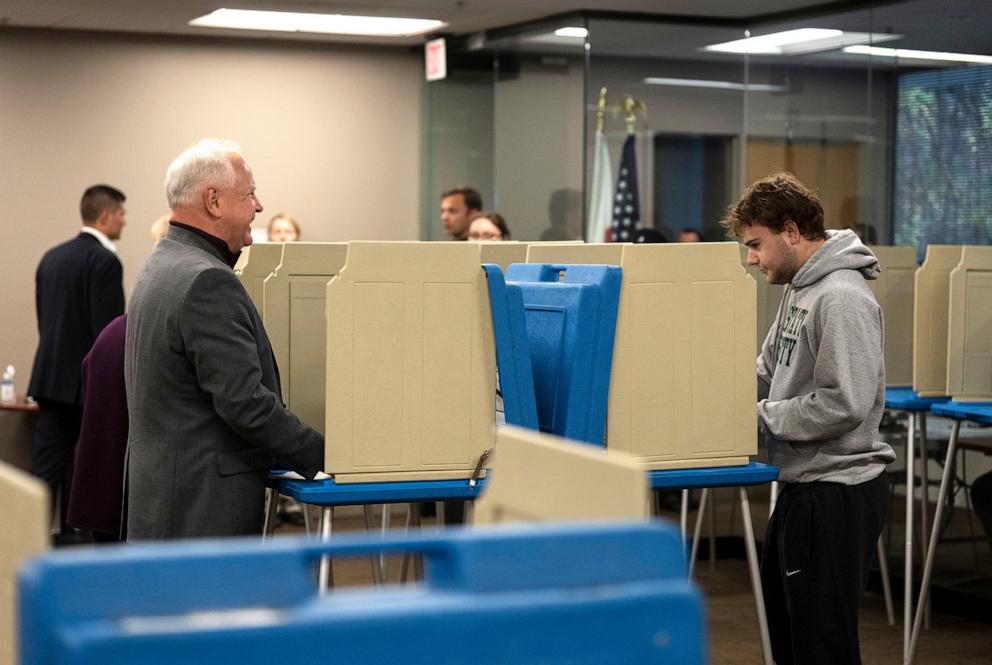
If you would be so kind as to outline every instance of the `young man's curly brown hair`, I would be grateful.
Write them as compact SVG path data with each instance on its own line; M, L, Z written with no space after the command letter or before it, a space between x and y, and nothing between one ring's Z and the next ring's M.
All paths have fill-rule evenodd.
M776 173L757 181L747 188L738 202L729 206L721 223L731 237L740 238L744 228L755 224L764 226L776 233L781 233L787 220L795 222L802 236L808 240L826 239L822 206L815 192L809 189L790 173Z

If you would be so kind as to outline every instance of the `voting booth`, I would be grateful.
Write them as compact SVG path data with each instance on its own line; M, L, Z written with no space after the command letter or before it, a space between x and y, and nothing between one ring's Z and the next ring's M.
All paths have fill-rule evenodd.
M324 432L325 410L326 285L344 265L347 254L347 243L285 242L280 263L263 281L262 317L279 369L284 402L303 422L320 432Z
M240 280L254 303L259 313L263 312L263 303L264 281L281 263L285 243L255 243L243 249L241 255L234 267L235 274Z
M756 334L756 284L741 265L738 243L644 244L534 244L528 248L528 263L595 264L620 265L623 274L608 404L607 447L632 453L650 469L691 468L747 464L749 456L755 454L757 429L755 364Z
M960 262L963 249L961 245L931 245L927 247L925 259L915 275L913 342L913 389L920 397L947 396L948 339L948 316L950 285L950 273Z
M326 288L327 317L325 471L334 474L337 483L470 477L481 454L494 443L496 370L492 322L485 274L481 267L481 251L478 243L350 242L345 266Z
M18 626L16 615L18 596L16 581L18 572L24 562L48 549L49 535L49 506L48 491L44 483L27 473L0 461L0 503L4 508L6 514L4 526L0 531L0 665L13 665L17 662Z
M980 402L992 401L992 246L966 246L962 249L960 262L951 272L949 278L947 395L960 402Z
M877 279L867 281L883 313L885 329L884 355L887 386L912 386L914 301L914 278L917 268L915 247L903 246L871 246L871 250L881 264L881 272Z

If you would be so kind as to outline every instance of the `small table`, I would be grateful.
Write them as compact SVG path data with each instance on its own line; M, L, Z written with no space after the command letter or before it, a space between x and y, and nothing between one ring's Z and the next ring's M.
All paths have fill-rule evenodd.
M32 401L27 401L24 396L18 396L16 402L12 404L0 404L0 459L26 471L30 471L34 447L33 441L34 437L35 422L39 408L38 404Z
M705 507L706 490L710 488L735 487L739 489L746 553L755 602L764 661L768 665L772 665L772 657L752 520L746 486L765 484L777 480L779 473L778 467L753 461L746 465L740 466L687 469L655 470L649 472L650 487L653 491L671 489L686 490L700 488L704 490L696 523L693 550L694 554L699 536L702 514ZM683 549L686 535L686 526L683 519L682 527ZM693 553L690 563L695 557Z
M958 402L948 401L931 406L931 412L936 415L952 419L953 424L946 452L942 477L932 529L927 548L919 599L913 623L909 646L905 661L906 665L911 665L914 659L923 615L921 610L928 598L933 563L946 496L950 483L954 457L958 443L961 421L969 421L984 425L992 425L992 402Z
M323 541L331 538L334 506L361 505L365 512L366 526L373 529L371 507L376 504L411 503L450 500L472 500L478 497L485 485L485 477L473 482L465 479L450 480L350 483L337 484L333 479L307 481L272 478L267 485L274 492L268 503L264 533L268 534L272 524L278 495L286 495L302 503L321 507L319 536ZM330 559L322 556L319 571L319 588L324 591L329 587L331 578ZM384 579L380 558L372 558L373 574L378 582Z

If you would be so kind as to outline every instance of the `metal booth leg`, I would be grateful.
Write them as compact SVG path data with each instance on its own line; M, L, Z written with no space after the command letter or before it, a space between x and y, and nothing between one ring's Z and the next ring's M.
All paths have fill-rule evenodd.
M918 426L920 443L921 477L920 507L921 537L920 547L921 561L925 559L927 548L927 536L929 532L928 523L929 512L928 445L926 434L926 415L923 411L918 416ZM930 604L928 600L924 607L924 625L926 629L930 629Z
M753 592L754 596L764 663L768 665L774 665L772 657L767 619L764 601L752 522L747 491L746 487L738 487L739 493L744 531L745 545Z
M421 524L419 503L409 503L406 525L407 532L412 528L420 529ZM409 571L411 555L408 551L403 554L401 563L400 578L400 583L407 583ZM423 574L421 557L417 554L414 560L414 574L418 579L422 579Z
M370 560L374 581L376 585L382 585L385 581L383 569L379 554L371 553ZM371 533L375 528L374 506L367 504L363 506L367 534Z
M687 577L691 579L694 573L695 563L697 557L702 524L703 519L706 508L707 499L709 494L709 488L703 488L702 490L694 528L691 550L687 570Z
M262 536L263 540L270 539L273 533L275 525L275 519L277 506L280 495L277 491L271 488L266 488L265 493L265 506Z
M894 626L895 622L893 600L885 547L884 546L881 534L877 543L877 555L879 559L879 565L883 589L883 593L887 615L888 625Z
M914 504L914 477L916 422L915 413L908 412L908 427L905 456L906 462L905 538L904 551L905 560L904 571L904 605L903 628L903 654L904 662L908 662L909 649L912 619L913 549L913 542L914 520L913 512Z
M961 421L955 420L952 429L948 445L933 524L928 544L916 614L913 623L911 637L907 653L904 661L905 665L911 665L914 659L924 612L922 611L928 599L930 582L934 556L939 537L939 529L943 514L944 504L952 476L953 462L958 440Z
M717 491L714 487L711 507L708 513L709 518L708 522L709 534L709 568L711 572L715 571L716 559L716 549L715 520Z
M333 584L333 576L331 559L329 555L323 555L320 559L318 575L318 589L321 594L325 594ZM330 540L332 534L333 518L333 506L325 506L322 510L320 525L320 540L325 542Z
M690 499L690 494L688 489L682 489L681 494L680 523L681 544L683 559L687 554L686 550L687 546L688 511ZM683 568L688 571L688 564Z

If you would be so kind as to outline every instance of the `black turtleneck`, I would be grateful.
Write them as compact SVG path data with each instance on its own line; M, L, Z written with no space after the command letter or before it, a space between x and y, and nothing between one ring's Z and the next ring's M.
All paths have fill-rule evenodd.
M213 247L217 249L224 261L233 269L242 251L232 252L229 248L226 242L198 228L184 224L175 220L170 220L169 224L186 230L194 233L200 236L210 243Z

